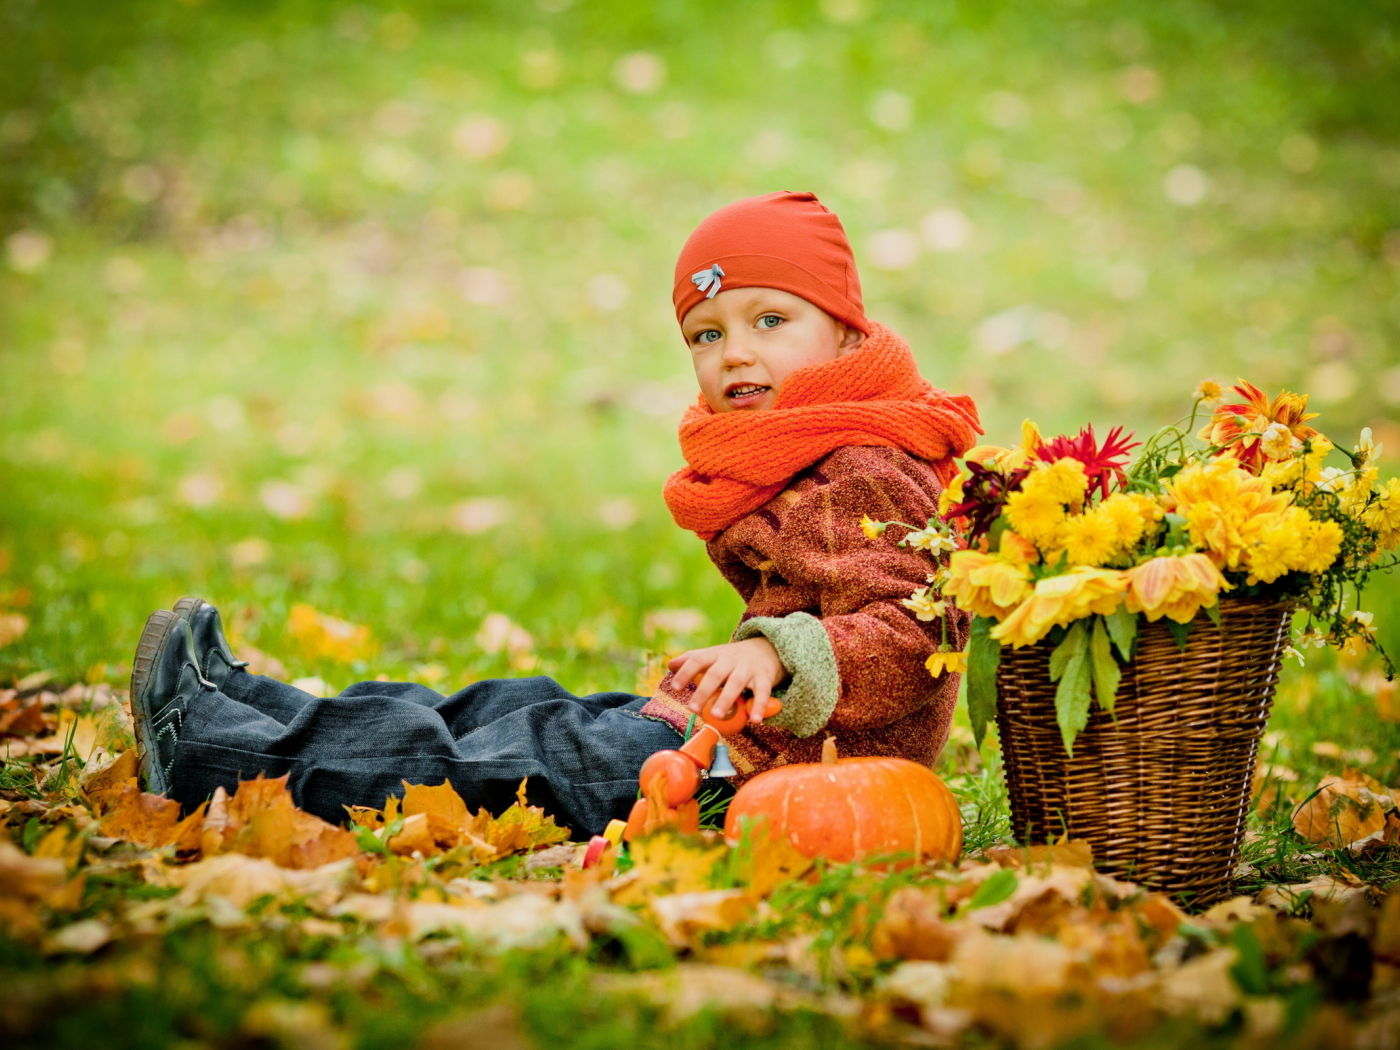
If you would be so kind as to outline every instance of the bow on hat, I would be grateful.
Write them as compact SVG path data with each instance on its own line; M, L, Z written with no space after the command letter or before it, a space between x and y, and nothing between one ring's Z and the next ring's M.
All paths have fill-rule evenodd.
M721 267L716 263L709 268L691 275L692 281L707 299L712 299L721 289L721 279L725 274Z

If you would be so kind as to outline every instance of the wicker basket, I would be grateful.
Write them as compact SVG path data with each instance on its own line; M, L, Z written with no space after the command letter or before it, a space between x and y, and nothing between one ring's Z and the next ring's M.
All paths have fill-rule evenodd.
M1163 623L1142 624L1135 659L1124 668L1116 705L1116 722L1094 703L1086 729L1076 739L1072 759L1066 753L1056 721L1054 685L1048 675L1049 644L1003 650L997 678L999 697L997 716L1014 832L1021 842L1044 842L1065 834L1090 841L1099 870L1201 902L1223 896L1237 860L1249 804L1258 742L1267 722L1288 635L1288 608L1276 602L1230 600L1222 601L1220 628L1200 614L1192 625L1186 650L1181 651Z

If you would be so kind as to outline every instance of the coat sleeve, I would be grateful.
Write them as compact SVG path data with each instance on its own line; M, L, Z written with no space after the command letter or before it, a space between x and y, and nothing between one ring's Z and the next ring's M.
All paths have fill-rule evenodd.
M818 592L819 615L801 612L779 617L754 617L741 623L735 640L762 634L773 643L792 678L783 697L784 710L768 723L805 737L824 729L837 733L880 727L902 718L931 701L939 687L923 664L943 639L943 622L922 622L901 602L925 584L935 565L925 552L896 546L907 530L895 528L872 540L859 528L862 516L921 527L937 515L937 483L901 468L898 452L852 448L843 460L839 452L822 465L829 483L809 489L784 518L773 554L777 570L790 581ZM948 642L960 650L966 639L966 617L952 609L947 618Z

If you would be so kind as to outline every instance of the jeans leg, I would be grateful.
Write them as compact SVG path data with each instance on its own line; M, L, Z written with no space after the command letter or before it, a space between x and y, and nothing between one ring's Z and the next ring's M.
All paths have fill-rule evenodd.
M317 699L314 695L291 685L266 676L253 675L236 669L227 676L222 690L226 695L271 717L283 725L289 724L309 702Z
M448 779L470 807L499 812L511 803L520 780L530 778L528 797L576 831L597 832L613 817L625 816L636 793L636 778L642 762L655 751L678 746L681 738L668 726L637 714L647 698L613 693L578 699L548 678L480 682L434 704L429 689L365 682L334 698L307 697L287 723L257 706L267 692L291 698L257 682L236 682L234 694L201 692L186 713L173 769L174 795L185 805L195 805L220 785L231 791L239 779L290 774L289 783L298 805L337 824L344 819L343 804L381 806L387 795L401 793L401 781L436 784ZM373 695L371 688L400 695Z

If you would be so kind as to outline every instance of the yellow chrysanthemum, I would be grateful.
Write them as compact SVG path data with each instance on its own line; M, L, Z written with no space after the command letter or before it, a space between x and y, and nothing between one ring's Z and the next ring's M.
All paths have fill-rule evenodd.
M1142 538L1149 524L1161 520L1162 510L1156 502L1142 495L1115 493L1101 503L1098 509L1113 521L1116 532L1117 553L1121 554L1132 550Z
M1028 488L1013 493L1008 497L1005 513L1009 525L1022 537L1042 550L1058 549L1059 545L1060 530L1067 516L1062 502L1054 494L1043 488Z
M972 550L963 550L950 555L947 578L941 593L955 601L959 608L980 616L1002 618L1031 593L1030 571L1024 563L1012 562L1001 557Z
M1322 477L1322 463L1335 446L1324 435L1316 434L1308 440L1306 452L1297 452L1290 458L1266 461L1260 474L1267 480L1275 491L1287 488L1304 488L1318 483Z
M1303 545L1312 523L1308 514L1300 508L1290 507L1284 512L1269 516L1254 533L1255 539L1245 552L1243 563L1249 573L1247 583L1270 582L1302 565Z
M964 490L964 485L970 478L970 474L966 470L958 472L940 494L938 502L938 508L940 516L947 517L952 507L965 501Z
M887 527L886 523L876 521L870 518L869 515L863 515L860 526L867 538L873 540L879 538L885 531Z
M1219 401L1223 399L1224 389L1221 384L1212 380L1207 379L1200 382L1193 393L1193 397L1199 401Z
M1324 573L1333 563L1339 554L1343 535L1340 525L1332 521L1314 522L1310 523L1308 532L1302 543L1297 569L1310 573Z
M1400 478L1390 478L1384 486L1378 486L1375 501L1368 506L1362 515L1362 521L1368 526L1378 531L1380 535L1379 544L1385 549L1393 549L1400 544Z
M1262 530L1275 522L1278 515L1291 505L1291 496L1286 493L1274 493L1268 481L1245 470L1229 455L1187 466L1166 484L1168 507L1185 518L1191 541L1206 551L1219 568L1239 569L1246 551L1259 541Z
M992 638L1017 648L1039 642L1054 626L1066 626L1083 617L1094 614L1107 615L1117 608L1128 585L1126 575L1122 571L1083 567L1078 567L1065 574L1044 578L1036 583L1032 594L989 632Z
M1197 552L1188 555L1155 557L1127 571L1128 589L1124 605L1128 612L1144 612L1150 622L1165 616L1179 623L1189 622L1199 609L1215 606L1220 591L1230 589L1228 582L1208 557Z
M966 671L966 652L934 652L926 661L925 665L933 677L938 677L946 673L960 673Z
M1077 510L1082 505L1088 486L1088 479L1084 472L1083 465L1076 459L1065 457L1050 464L1037 464L1022 484L1022 490L1029 493L1043 494L1062 504Z
M1061 540L1071 565L1101 566L1115 557L1120 548L1118 526L1113 516L1101 505L1078 515L1072 515L1066 519L1061 532Z

